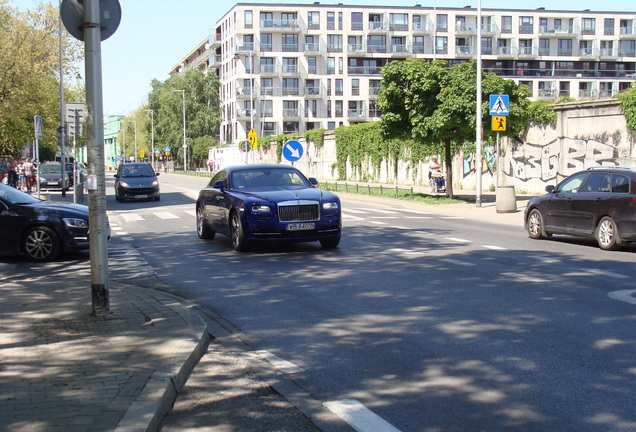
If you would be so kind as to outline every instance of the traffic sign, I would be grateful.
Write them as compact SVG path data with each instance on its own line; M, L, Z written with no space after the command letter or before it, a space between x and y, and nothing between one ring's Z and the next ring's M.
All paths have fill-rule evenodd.
M250 151L251 149L251 144L249 141L245 140L239 143L239 148L241 151L246 153Z
M62 0L60 4L60 14L62 22L69 33L78 40L84 41L84 28L91 24L85 22L84 15L84 4L83 0ZM119 26L121 19L121 7L118 0L99 0L100 30L100 35L102 42L113 35Z
M38 115L34 115L35 134L35 138L39 140L43 139L42 138L42 117Z
M509 112L509 95L490 95L490 115L508 116Z
M254 128L252 127L248 133L247 138L250 144L252 149L257 149L258 147L258 135Z
M504 116L493 116L492 119L492 130L495 131L506 131L506 117Z
M289 161L293 162L299 160L302 156L304 152L302 145L299 141L293 140L289 140L284 144L282 153L285 158Z

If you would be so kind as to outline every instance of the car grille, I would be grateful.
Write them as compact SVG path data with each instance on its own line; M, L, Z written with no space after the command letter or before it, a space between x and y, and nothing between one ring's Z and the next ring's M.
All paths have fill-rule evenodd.
M291 205L279 205L278 210L279 219L281 222L300 221L314 221L320 219L319 211L319 207L317 203L313 204Z

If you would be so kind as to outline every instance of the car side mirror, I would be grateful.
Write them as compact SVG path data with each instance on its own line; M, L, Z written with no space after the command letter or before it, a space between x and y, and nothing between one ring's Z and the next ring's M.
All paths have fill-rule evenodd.
M213 187L216 189L224 190L225 186L224 181L222 180L218 180L214 183Z
M159 176L160 174L160 172L155 172L155 176Z
M548 187L547 185L545 189L546 191L546 192L550 193L554 193L556 189L554 185L548 185Z
M114 174L115 179L116 178L119 178L119 175L118 174Z
M313 177L310 177L309 180L311 184L315 186L316 185L319 183L317 179Z

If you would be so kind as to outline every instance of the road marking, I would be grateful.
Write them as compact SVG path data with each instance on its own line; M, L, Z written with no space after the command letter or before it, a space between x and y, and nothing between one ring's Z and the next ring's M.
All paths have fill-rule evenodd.
M636 293L636 290L631 289L629 290L623 290L615 291L608 293L608 296L613 299L634 304L636 304L636 298L632 295Z
M343 219L354 220L364 220L364 218L362 218L358 217L343 213L342 215Z
M613 272L597 269L588 269L587 271L592 274L601 275L618 279L623 279L628 278L628 276Z
M541 256L539 255L530 255L527 257L534 259L535 259L547 264L551 264L560 262L560 260L554 258Z
M179 219L179 216L174 215L173 213L167 212L158 212L154 214L160 218L165 220L166 219Z
M335 414L344 420L358 432L400 432L399 430L355 399L345 399L325 402L322 404Z
M440 219L464 219L463 217L457 216L441 216Z
M465 239L457 238L445 238L445 240L451 241L459 243L471 243L471 241Z
M369 223L379 225L386 225L386 223L379 221L372 220L370 221L369 222Z
M373 219L398 219L398 217L396 216L372 216Z
M429 216L406 216L405 219L430 219L433 217Z
M183 211L187 214L192 215L190 216L196 217L196 211L194 210L190 210L186 211Z
M514 279L518 279L519 281L530 282L542 283L543 282L548 282L548 280L530 276L519 273L507 272L506 273L502 273L502 276L506 276Z
M290 362L279 357L266 350L259 350L255 351L246 353L246 355L252 358L260 357L262 358L271 364L277 369L286 374L300 373L304 371L303 369Z
M348 214L349 213L360 214L367 214L370 212L368 211L361 210L347 209Z
M483 245L484 248L494 250L507 250L507 248L494 245Z
M124 219L128 222L135 222L144 220L144 218L135 213L122 213L121 216Z
M440 260L451 264L463 266L476 266L476 264L472 262L464 261L457 260L448 258L444 258Z
M400 212L392 210L379 209L375 209L374 212L388 214L399 214Z
M421 251L410 249L397 248L396 248L389 249L389 252L402 253L402 254L411 255L422 255L426 254L426 251Z

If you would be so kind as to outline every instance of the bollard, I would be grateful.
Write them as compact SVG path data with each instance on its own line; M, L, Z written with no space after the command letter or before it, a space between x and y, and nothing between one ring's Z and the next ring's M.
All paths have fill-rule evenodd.
M509 213L517 211L515 191L513 186L497 186L496 191L496 209L497 213Z
M84 201L84 186L82 182L80 182L74 185L74 202L82 204Z

